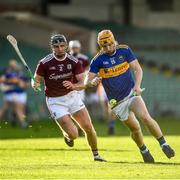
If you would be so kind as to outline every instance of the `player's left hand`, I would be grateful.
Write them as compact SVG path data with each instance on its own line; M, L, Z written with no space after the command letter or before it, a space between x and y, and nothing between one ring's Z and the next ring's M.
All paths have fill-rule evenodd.
M74 89L75 88L73 83L69 81L63 81L63 86L67 88L68 89Z
M138 86L135 85L133 89L134 92L136 96L140 96L141 95L143 90Z

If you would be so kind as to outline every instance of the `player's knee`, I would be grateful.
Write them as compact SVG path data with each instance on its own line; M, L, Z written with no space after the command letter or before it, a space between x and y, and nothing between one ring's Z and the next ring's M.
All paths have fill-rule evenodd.
M66 131L70 139L74 140L75 139L78 137L78 129L75 127L68 129L68 131Z
M96 133L94 128L93 127L89 122L88 124L84 124L83 127L84 132L87 133L93 133L91 132Z
M144 113L141 115L141 119L144 124L147 125L150 123L152 118L150 117L149 113Z
M135 134L139 134L137 133L141 132L141 128L139 124L138 125L134 127L131 129L131 133Z
M72 131L67 133L69 138L72 140L76 139L78 136L78 131Z

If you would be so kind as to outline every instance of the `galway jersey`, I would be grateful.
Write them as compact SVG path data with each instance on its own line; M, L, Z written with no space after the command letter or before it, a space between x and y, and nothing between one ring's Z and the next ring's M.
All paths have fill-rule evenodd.
M98 74L102 79L102 83L106 93L109 101L114 98L117 102L125 98L129 94L131 90L134 86L134 81L129 67L129 63L136 59L136 57L132 51L128 46L124 45L118 45L114 54L110 55L101 52L96 55L92 60L90 66L90 72Z
M73 77L79 74L83 73L81 64L79 62L77 59L69 54L66 53L66 54L63 60L59 60L52 54L47 55L46 57L39 61L39 63L37 66L36 70L36 74L43 77L44 78L45 90L45 95L48 97L56 97L63 96L67 94L73 90L67 88L63 86L63 81L68 80L66 81L71 81L73 84Z

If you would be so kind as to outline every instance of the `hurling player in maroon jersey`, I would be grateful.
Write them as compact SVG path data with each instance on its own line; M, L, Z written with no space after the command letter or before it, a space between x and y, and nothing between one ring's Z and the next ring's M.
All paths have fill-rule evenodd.
M87 70L89 66L89 60L88 56L85 56L87 55L81 53L81 43L77 40L71 40L69 43L69 50L70 50L69 52L70 54L78 59L82 66L83 72L87 71ZM85 90L82 90L77 92L79 93L81 98L83 101L84 103L85 99ZM74 83L77 83L77 81L75 77L74 79Z
M53 118L56 122L62 131L66 144L71 147L74 145L74 141L78 136L78 132L77 128L73 122L71 116L79 125L85 133L88 143L91 148L93 155L95 161L106 161L98 154L96 133L91 121L89 114L77 91L74 91L75 88L79 87L79 84L83 84L84 78L82 67L78 60L78 59L67 53L67 47L68 49L67 41L64 35L59 34L51 36L51 45L52 53L40 60L37 66L34 77L35 77L36 83L32 83L32 87L36 90L40 85L41 80L44 80L45 88L45 93L47 106ZM74 75L78 82L75 84L73 84L73 88L68 88L66 84L67 81L73 83Z

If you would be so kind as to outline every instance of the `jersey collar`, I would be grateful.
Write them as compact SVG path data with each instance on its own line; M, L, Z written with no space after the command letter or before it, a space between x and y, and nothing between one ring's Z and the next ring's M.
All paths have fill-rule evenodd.
M65 58L60 59L56 57L54 53L53 52L53 57L58 61L62 61L66 59L67 57L67 52L64 57Z

